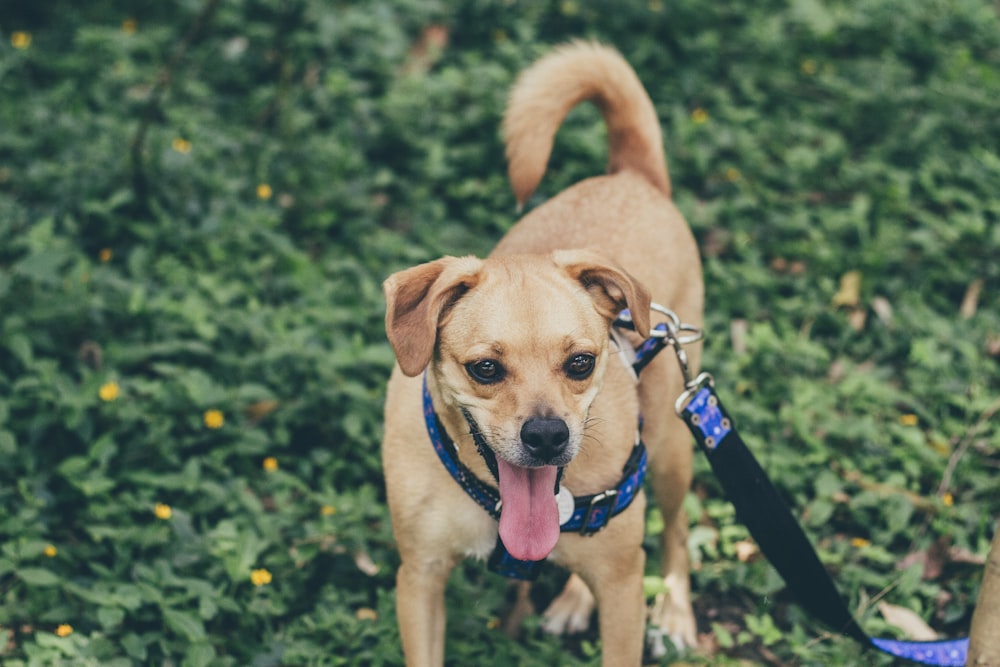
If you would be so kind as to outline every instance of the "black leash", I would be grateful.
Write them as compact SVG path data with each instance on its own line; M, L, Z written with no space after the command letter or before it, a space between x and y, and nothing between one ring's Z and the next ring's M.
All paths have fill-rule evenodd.
M861 644L910 661L938 667L960 667L965 665L969 639L917 642L869 637L855 620L800 525L752 453L743 441L715 393L712 377L704 372L692 381L683 345L701 339L701 329L681 323L677 315L661 306L654 305L653 310L665 314L669 322L657 326L649 339L636 350L637 358L633 366L637 373L661 350L669 345L674 349L685 380L685 390L675 404L676 413L688 425L740 519L746 526L761 550L796 596L801 606L830 628L855 640ZM627 312L614 324L623 328L634 328Z
M801 527L756 459L743 441L715 393L710 376L702 374L678 401L680 415L694 435L742 523L746 526L763 553L795 594L801 606L830 628L863 644L914 662L942 667L960 667L966 664L968 639L916 642L869 637L854 619Z

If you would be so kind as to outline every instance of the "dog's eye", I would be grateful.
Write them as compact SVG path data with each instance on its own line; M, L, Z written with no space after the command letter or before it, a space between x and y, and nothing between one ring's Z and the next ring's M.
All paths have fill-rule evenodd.
M576 380L582 380L587 378L592 372L595 366L595 359L594 355L588 354L576 354L567 361L564 367L564 371L569 378Z
M482 384L492 384L501 381L505 375L505 370L499 362L491 359L487 359L469 363L465 366L468 373L474 380Z

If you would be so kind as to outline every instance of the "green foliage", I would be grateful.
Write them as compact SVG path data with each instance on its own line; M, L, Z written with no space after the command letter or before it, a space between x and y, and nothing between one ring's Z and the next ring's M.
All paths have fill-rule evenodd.
M392 665L402 661L393 609L394 553L380 479L381 402L392 355L382 332L381 280L393 270L442 254L485 253L515 218L498 128L506 92L516 73L552 44L574 37L597 38L619 47L645 82L661 116L676 197L702 245L708 294L706 364L746 438L801 518L866 629L896 633L869 605L875 595L915 611L945 634L965 632L978 586L978 568L940 554L984 555L999 511L996 386L1000 386L1000 16L988 0L525 1L328 3L319 0L146 3L100 2L51 2L0 10L0 448L0 660L6 665ZM858 649L805 619L766 562L740 556L747 537L701 461L689 508L696 603L703 631L717 637L716 665L758 656L758 649L797 664L858 664ZM449 588L449 664L597 664L596 635L566 641L544 637L533 619L522 642L496 631L505 587L472 562L458 569ZM594 109L569 114L534 206L569 183L603 170L604 129ZM449 36L446 47L415 48L432 25ZM861 276L856 294L839 294L848 271ZM651 510L650 531L662 530L662 520Z

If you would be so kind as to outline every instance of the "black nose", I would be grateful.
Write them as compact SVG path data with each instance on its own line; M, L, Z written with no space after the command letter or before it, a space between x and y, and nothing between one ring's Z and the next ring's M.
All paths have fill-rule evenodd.
M551 461L563 453L568 445L569 433L568 427L563 420L555 418L531 418L524 423L521 430L521 440L526 450L534 456L544 462Z

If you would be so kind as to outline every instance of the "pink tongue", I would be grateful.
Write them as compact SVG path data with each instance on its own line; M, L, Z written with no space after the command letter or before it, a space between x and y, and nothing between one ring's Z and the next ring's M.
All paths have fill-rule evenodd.
M536 561L545 559L553 549L559 537L560 529L558 511L554 489L558 469L555 465L538 468L526 468L512 465L497 457L500 496L502 503L499 532L502 541L508 552L516 559Z

